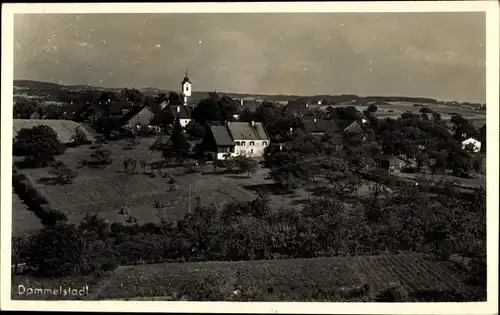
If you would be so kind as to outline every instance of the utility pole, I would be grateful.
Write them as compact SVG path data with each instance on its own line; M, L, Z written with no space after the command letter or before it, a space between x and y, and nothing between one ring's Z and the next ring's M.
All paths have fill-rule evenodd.
M191 211L191 200L192 188L192 184L190 184L189 187L188 205L188 212L190 215Z

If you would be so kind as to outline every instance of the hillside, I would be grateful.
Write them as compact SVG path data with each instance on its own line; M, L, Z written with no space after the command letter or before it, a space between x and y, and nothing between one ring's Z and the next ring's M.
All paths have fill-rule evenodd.
M326 100L338 103L353 101L359 103L375 101L384 102L409 102L437 104L438 100L430 98L420 97L396 96L361 96L348 94L334 95L311 95L305 96L276 94L278 95L260 94L256 94L238 93L219 91L220 94L224 94L232 97L236 97L240 98L247 97L259 99L264 99L270 101L283 101L300 99L307 100ZM105 90L117 92L123 88L106 88L97 86L85 85L62 85L54 83L31 80L14 80L14 86L18 88L22 88L40 92L44 94L51 92L65 90L92 90L105 91ZM163 89L152 87L147 87L137 89L146 95L153 96L162 93L167 93L170 91L176 91L176 89ZM192 99L195 101L208 97L210 91L193 91Z

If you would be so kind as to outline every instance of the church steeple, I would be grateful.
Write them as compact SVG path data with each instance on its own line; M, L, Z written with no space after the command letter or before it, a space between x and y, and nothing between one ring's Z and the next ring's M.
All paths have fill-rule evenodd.
M183 84L187 82L191 84L191 82L188 76L188 70L186 67L185 76L182 82L180 83Z
M188 71L186 67L185 77L181 83L181 94L183 98L184 107L185 106L186 106L188 102L188 97L192 96L191 95L191 84L192 84L188 76Z

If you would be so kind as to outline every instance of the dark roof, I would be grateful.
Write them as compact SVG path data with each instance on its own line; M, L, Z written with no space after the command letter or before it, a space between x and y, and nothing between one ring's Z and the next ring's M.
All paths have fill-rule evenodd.
M269 140L269 137L262 123L260 122L255 122L253 126L251 122L230 122L227 127L229 130L233 139L236 140Z
M102 111L97 105L90 103L86 104L80 104L78 105L72 104L73 108L77 108L75 115L83 118L87 118L93 111L98 111L102 112Z
M191 83L191 82L188 76L186 75L181 83L182 84L187 83L185 82Z
M339 131L339 129L335 121L333 120L325 120L319 119L313 120L309 119L303 121L304 129L306 132L311 133L334 133Z
M343 119L345 120L338 119L334 121L336 122L336 124L339 129L340 130L344 130L349 126L355 122L355 120L351 120Z
M164 111L165 110L170 110L173 116L174 117L180 116L178 117L181 119L191 119L191 113L192 111L190 107L189 106L179 105L172 105L165 107Z
M235 144L227 126L210 126L210 131L212 134L218 146L234 146Z
M120 123L124 124L128 122L128 121L139 113L144 109L146 108L150 111L153 112L148 106L144 105L140 106L135 106L132 108L124 115L120 118Z
M123 102L112 102L110 103L104 104L103 107L108 114L113 115L122 115L122 110L126 109L130 109L135 106L137 106L137 103Z

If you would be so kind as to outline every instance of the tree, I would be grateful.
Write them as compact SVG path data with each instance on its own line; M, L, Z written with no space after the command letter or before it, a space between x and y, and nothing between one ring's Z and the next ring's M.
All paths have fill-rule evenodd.
M248 122L255 121L256 119L254 114L249 108L245 108L241 113L239 117L239 120L244 122Z
M212 97L213 98L208 98L200 101L192 113L192 119L196 120L198 123L203 124L207 122L217 121L221 120L220 110L218 102L216 98Z
M463 139L464 141L464 135L467 137L473 137L477 136L477 131L471 122L470 122L465 118L460 115L455 115L451 116L450 120L454 125L453 131L454 131L454 138L461 142Z
M186 139L180 123L180 119L177 115L176 121L175 119L174 125L173 132L171 136L170 141L172 148L172 152L177 154L177 157L182 160L186 157L188 152L190 148L190 144L187 139Z
M376 105L372 104L370 104L367 109L368 113L371 115L373 115L378 109Z
M43 125L39 125L30 129L24 128L20 130L14 140L13 147L13 154L17 156L24 156L26 162L37 167L42 166L47 166L49 162L53 161L55 155L62 154L65 150L65 146L58 140L57 133L50 127Z
M14 118L19 119L30 119L32 114L37 113L41 108L37 101L33 99L21 98L17 100L16 99L13 110L13 114Z
M83 131L82 127L78 126L79 127L75 128L75 134L73 135L72 136L70 140L71 141L76 145L89 144L90 142L88 139L87 134Z
M235 164L235 161L231 155L231 153L227 153L225 154L224 155L224 160L226 164L228 171L230 171L234 168Z
M53 277L64 276L72 274L80 263L84 249L84 240L74 225L58 224L52 227L45 227L34 234L28 239L26 247L22 255L27 266L33 269L41 276Z
M175 117L174 116L170 110L161 110L151 119L150 124L153 125L159 126L165 130L175 121Z
M191 120L187 125L185 129L186 129L186 133L193 139L203 139L206 133L206 128L202 125L194 120Z
M51 164L51 168L49 171L49 173L57 177L58 181L63 184L66 184L71 183L74 178L78 175L77 172L76 172L69 168L61 162L59 161L58 161Z
M136 102L140 102L142 101L144 96L143 95L139 90L135 89L131 89L125 88L120 93L120 98L127 101Z
M239 156L234 159L236 164L242 173L247 172L249 179L251 175L256 173L258 165L257 161L248 157L243 156Z
M231 120L233 116L237 111L238 107L238 102L224 95L223 97L218 100L219 109L220 115L220 120L224 121Z
M92 165L101 166L103 166L108 165L112 163L111 151L102 149L98 149L93 152L90 154L91 159L88 163Z

